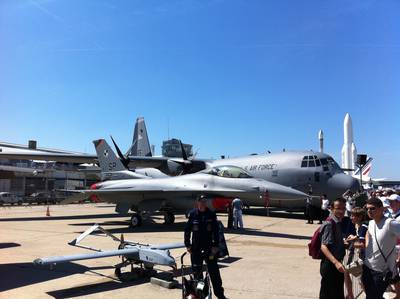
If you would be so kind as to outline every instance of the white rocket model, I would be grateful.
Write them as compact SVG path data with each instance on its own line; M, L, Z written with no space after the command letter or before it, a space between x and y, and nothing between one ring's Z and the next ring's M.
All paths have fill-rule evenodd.
M344 143L342 149L342 168L347 169L355 169L355 165L356 161L357 153L355 145L353 141L353 132L352 121L350 115L347 113L344 119ZM351 175L355 172L353 171L345 171L347 174Z
M324 141L323 132L321 129L318 134L318 135L320 150L321 154L323 151Z

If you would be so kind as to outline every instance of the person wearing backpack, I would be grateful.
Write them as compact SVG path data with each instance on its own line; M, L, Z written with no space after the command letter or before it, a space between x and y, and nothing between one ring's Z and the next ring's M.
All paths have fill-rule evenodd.
M384 207L382 201L377 198L370 198L367 202L366 208L368 216L372 219L369 223L366 238L365 261L363 267L362 281L365 289L366 299L381 299L386 289L397 273L395 247L400 236L400 223L394 219L388 218L384 216Z
M342 263L345 253L345 248L341 225L341 221L345 214L346 203L344 199L338 198L331 203L331 216L322 225L320 229L321 247L321 254L322 252L320 268L321 280L321 285L319 297L321 299L344 299L344 277L345 269Z

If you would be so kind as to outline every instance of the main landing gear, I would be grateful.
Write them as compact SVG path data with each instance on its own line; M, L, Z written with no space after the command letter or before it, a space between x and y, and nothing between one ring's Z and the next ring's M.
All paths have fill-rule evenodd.
M143 218L141 214L139 213L133 213L130 219L129 226L129 227L133 229L141 226L143 222ZM175 216L172 212L166 211L168 212L164 212L164 224L166 225L170 225L174 223L175 221Z
M130 225L128 225L132 228L135 228L141 226L142 224L142 216L140 214L136 213L134 213L131 217L130 221Z
M144 263L130 258L126 256L121 256L122 259L120 264L115 265L115 274L118 279L123 282L132 281L146 277L154 276L157 272L153 268L153 264ZM117 249L121 250L126 248L123 236L121 236L121 242Z
M173 213L171 212L165 212L164 215L164 224L169 225L173 224L175 221L175 217Z

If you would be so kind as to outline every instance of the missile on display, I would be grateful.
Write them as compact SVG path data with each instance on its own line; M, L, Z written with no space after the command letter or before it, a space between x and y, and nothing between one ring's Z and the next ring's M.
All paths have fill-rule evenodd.
M323 152L324 139L323 132L321 129L318 134L319 144L320 148L319 150L322 154Z
M344 143L342 149L342 168L348 170L344 171L351 176L354 172L356 159L357 155L357 151L355 145L353 141L353 130L352 121L350 115L347 113L344 119Z

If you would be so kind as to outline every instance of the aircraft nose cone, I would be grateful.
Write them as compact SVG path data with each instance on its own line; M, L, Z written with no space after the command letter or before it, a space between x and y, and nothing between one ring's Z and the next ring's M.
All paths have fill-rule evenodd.
M346 191L350 189L353 193L359 190L360 186L358 180L349 175L342 173L338 174L335 174L328 182L329 188L336 191L338 197L340 196Z

